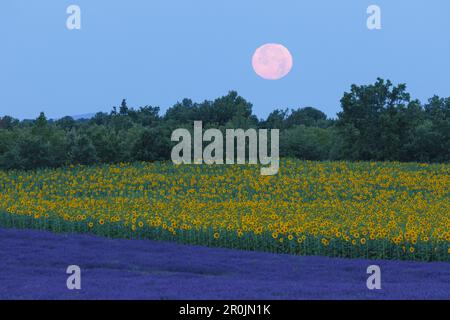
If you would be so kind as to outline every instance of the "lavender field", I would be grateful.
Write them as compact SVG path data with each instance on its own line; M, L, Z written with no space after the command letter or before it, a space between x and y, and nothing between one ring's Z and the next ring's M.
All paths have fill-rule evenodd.
M351 260L320 257L306 257L181 245L180 244L149 241L110 239L87 235L54 234L47 232L9 229L0 229L0 299L450 299L450 263L428 263L385 261ZM382 289L371 291L366 288L366 267L372 264L380 265L382 272ZM69 291L66 286L66 267L74 264L80 266L82 271L82 290Z

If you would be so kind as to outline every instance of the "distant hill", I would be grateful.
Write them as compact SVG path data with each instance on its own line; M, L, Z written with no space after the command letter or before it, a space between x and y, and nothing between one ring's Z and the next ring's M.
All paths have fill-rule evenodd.
M94 117L96 113L86 113L88 114L84 114L72 116L73 119L76 120L86 119L90 119Z

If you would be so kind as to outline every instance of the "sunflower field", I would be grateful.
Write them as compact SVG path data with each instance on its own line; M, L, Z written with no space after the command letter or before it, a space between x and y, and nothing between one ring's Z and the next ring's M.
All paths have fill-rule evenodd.
M57 232L91 233L111 237L176 241L181 243L305 255L323 255L339 257L381 259L402 259L426 261L450 261L450 164L438 164L355 162L314 162L284 159L280 164L280 173L275 176L261 176L257 165L184 165L176 166L169 162L120 164L92 166L74 166L58 169L45 169L34 171L0 171L0 225L4 227L41 229Z

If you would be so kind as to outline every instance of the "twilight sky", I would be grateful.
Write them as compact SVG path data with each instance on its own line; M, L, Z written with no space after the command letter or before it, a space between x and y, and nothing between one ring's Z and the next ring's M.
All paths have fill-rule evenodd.
M155 105L164 111L170 106L186 97L199 101L216 98L233 89L254 104L254 114L264 118L275 108L314 106L333 116L340 110L340 98L352 83L363 84L373 83L377 77L390 78L394 83L405 82L411 95L424 101L433 95L450 96L450 0L347 0L343 1L327 0L194 0L190 1L182 0L39 0L2 0L0 7L0 115L8 114L18 118L35 118L41 110L51 117L108 111L126 97L130 106ZM294 66L290 74L278 81L268 81L257 76L252 68L252 55L259 46L267 42L281 43L289 49L293 57ZM380 5L382 12L382 31L369 31L366 26L366 8L372 4ZM73 3L81 7L82 30L71 30L66 29L66 8Z

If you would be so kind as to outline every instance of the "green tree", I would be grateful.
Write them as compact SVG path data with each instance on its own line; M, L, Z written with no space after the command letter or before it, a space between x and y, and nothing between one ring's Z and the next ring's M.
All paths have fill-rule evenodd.
M341 100L341 104L343 111L338 114L338 127L342 136L345 158L356 160L400 160L402 146L409 141L413 127L418 124L409 116L415 113L420 113L420 104L416 101L411 101L410 96L406 91L406 85L402 84L395 86L388 80L378 79L374 85L352 86L350 92L346 92Z
M155 161L166 160L170 158L170 133L165 128L161 127L154 128L146 128L142 130L139 136L133 145L132 152L134 160L143 161Z
M88 165L96 163L98 159L96 152L96 150L91 141L87 135L81 134L83 135L75 135L71 138L72 142L72 147L71 152L72 163L77 164Z
M286 120L286 127L290 128L297 125L314 126L318 126L319 123L324 123L327 119L326 114L319 110L312 107L303 107L305 108L300 108L296 110L292 110L290 114Z
M261 127L267 128L270 129L284 129L287 125L286 120L288 116L289 112L288 108L284 110L276 109L270 113L266 120L261 123Z
M331 129L327 129L315 127L308 127L304 125L301 125L285 130L280 138L280 147L281 155L287 157L293 157L305 160L324 160L329 159L330 151L332 145L333 137Z

